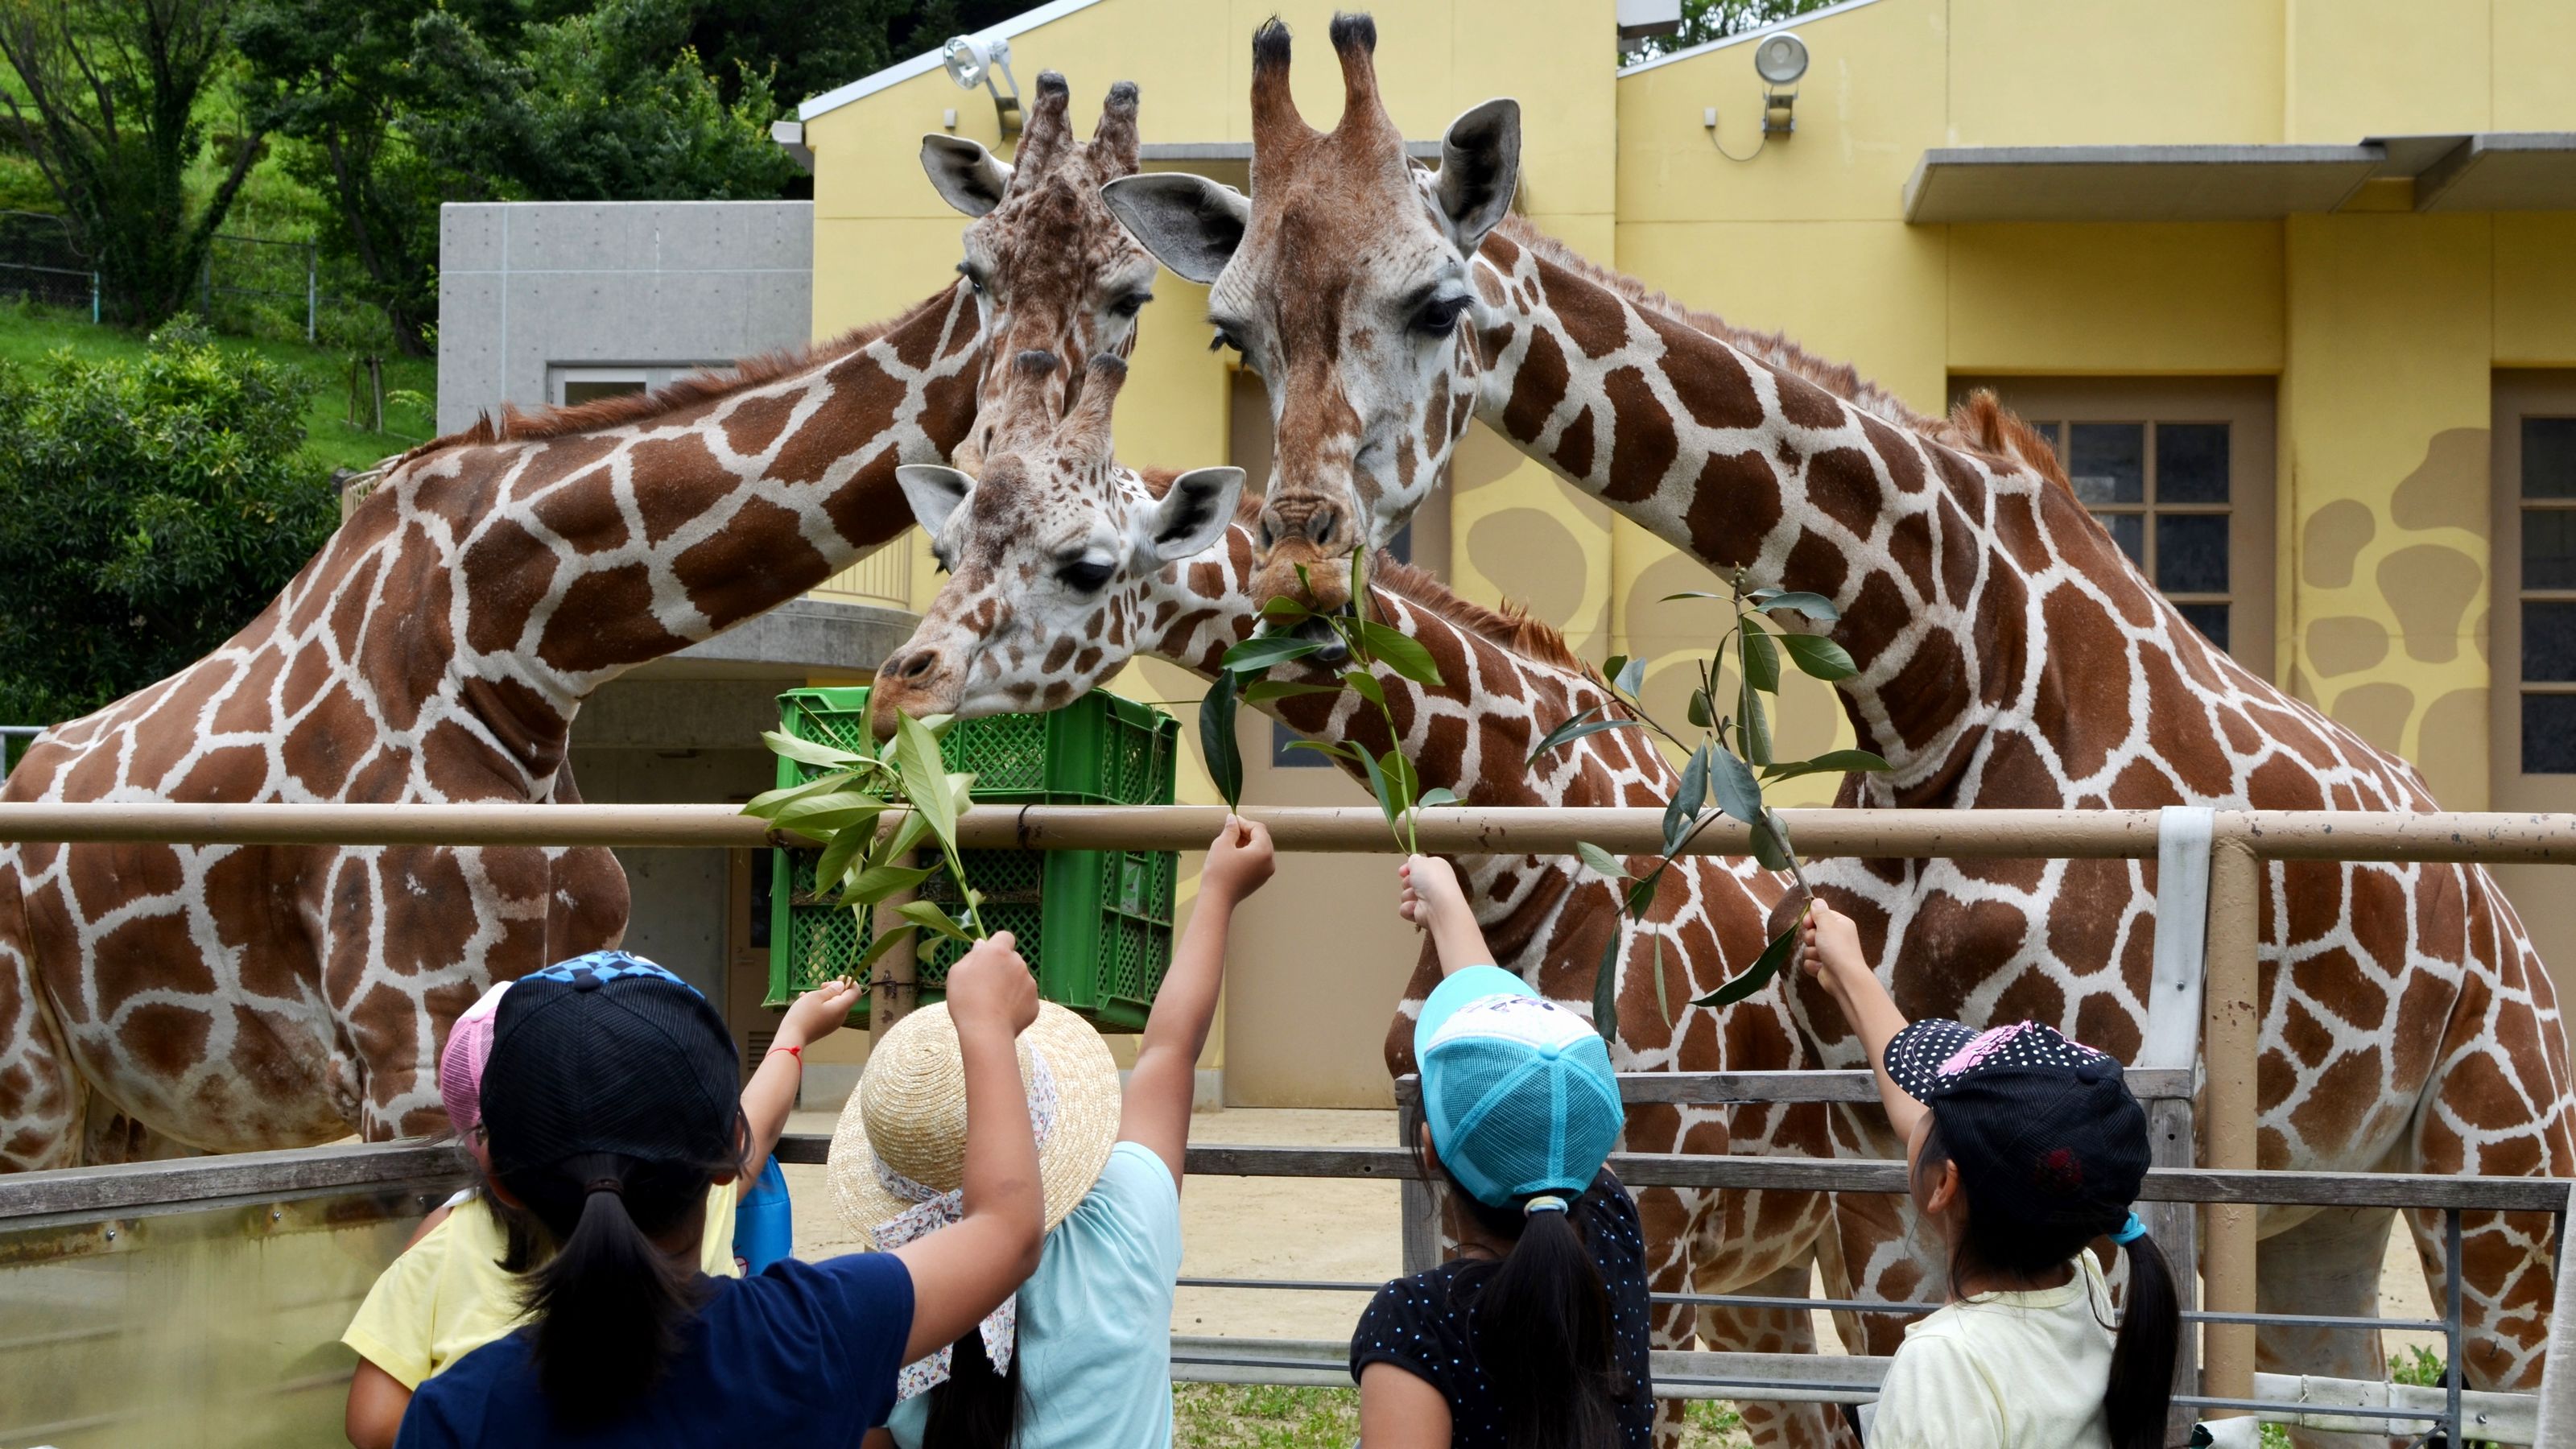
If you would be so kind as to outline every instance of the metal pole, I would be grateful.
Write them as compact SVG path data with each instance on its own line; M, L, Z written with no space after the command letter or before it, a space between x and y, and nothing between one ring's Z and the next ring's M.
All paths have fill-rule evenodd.
M2244 829L2223 815L2212 843L2203 1044L2207 1107L2201 1116L2208 1144L2204 1167L2245 1171L2257 1167L2257 1074L2260 1020L2258 955L2264 866ZM2245 1204L2210 1204L2201 1245L2204 1306L2215 1312L2244 1313L2256 1310L2256 1208ZM2204 1323L2202 1392L2212 1398L2253 1397L2256 1329L2252 1324Z
M2446 1295L2444 1318L2446 1339L2446 1417L2448 1449L2465 1449L2462 1393L2464 1380L2463 1343L2463 1252L2461 1210L2455 1206L2444 1210Z
M318 293L317 286L316 248L313 243L307 243L307 304L308 308L307 329L307 340L309 344L316 340L316 328Z
M918 1006L917 976L919 935L917 929L886 951L872 967L869 986L869 1041L872 1049L891 1027ZM897 913L900 906L913 900L916 893L905 890L877 904L871 926L878 937L911 924Z
M100 274L94 270L90 275L92 296L92 321L94 326L101 322L101 297Z

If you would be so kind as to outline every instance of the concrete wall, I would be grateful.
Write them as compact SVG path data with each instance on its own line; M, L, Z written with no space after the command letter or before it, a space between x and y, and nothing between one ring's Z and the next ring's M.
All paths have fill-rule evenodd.
M567 368L634 369L650 381L808 341L813 289L812 206L805 202L452 203L441 210L438 427L453 431L504 401L527 407L561 400L550 380Z

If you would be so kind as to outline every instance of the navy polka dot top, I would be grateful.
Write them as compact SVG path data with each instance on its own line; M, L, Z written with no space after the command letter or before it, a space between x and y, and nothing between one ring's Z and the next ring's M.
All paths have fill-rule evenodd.
M1480 1366L1477 1352L1479 1291L1495 1266L1491 1261L1459 1259L1390 1283L1378 1292L1360 1320L1352 1344L1350 1368L1355 1381L1371 1363L1390 1363L1438 1388L1450 1407L1453 1449L1506 1449L1500 1405ZM1623 1449L1652 1449L1654 1416L1649 1357L1649 1294L1643 1271L1643 1245L1636 1204L1617 1179L1604 1168L1575 1208L1575 1223L1586 1237L1609 1294L1616 1362L1627 1390L1616 1404Z

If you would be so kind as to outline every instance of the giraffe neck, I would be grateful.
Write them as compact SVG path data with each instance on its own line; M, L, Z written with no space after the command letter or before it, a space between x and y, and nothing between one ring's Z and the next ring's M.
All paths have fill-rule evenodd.
M1860 667L1839 689L1857 734L1895 767L1869 789L1928 804L1948 790L1986 712L2018 690L2030 659L2022 610L2038 573L2076 569L2126 618L2152 620L2163 607L2061 486L2012 452L2011 423L1994 416L1983 439L1912 413L1847 370L1818 362L1780 340L1727 329L1593 268L1520 224L1493 234L1480 253L1480 281L1502 318L1484 332L1478 416L1523 451L1725 577L1742 569L1753 584L1821 593L1841 610L1832 632Z
M407 460L346 524L308 574L410 576L417 594L405 610L426 654L445 644L445 668L376 671L389 717L449 715L505 755L535 798L549 798L578 704L603 683L799 596L908 528L912 515L893 477L898 464L939 461L966 436L976 416L979 355L976 308L962 283L937 295L853 347L782 376L589 431L441 448Z

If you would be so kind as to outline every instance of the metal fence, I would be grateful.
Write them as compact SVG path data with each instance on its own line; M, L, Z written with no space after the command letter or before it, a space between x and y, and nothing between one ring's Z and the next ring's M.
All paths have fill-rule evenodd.
M211 327L236 335L371 345L381 341L385 326L375 308L351 293L355 279L310 241L220 232L213 237L195 289L198 310ZM115 288L78 244L66 217L43 213L0 210L0 296L86 313L97 323Z

